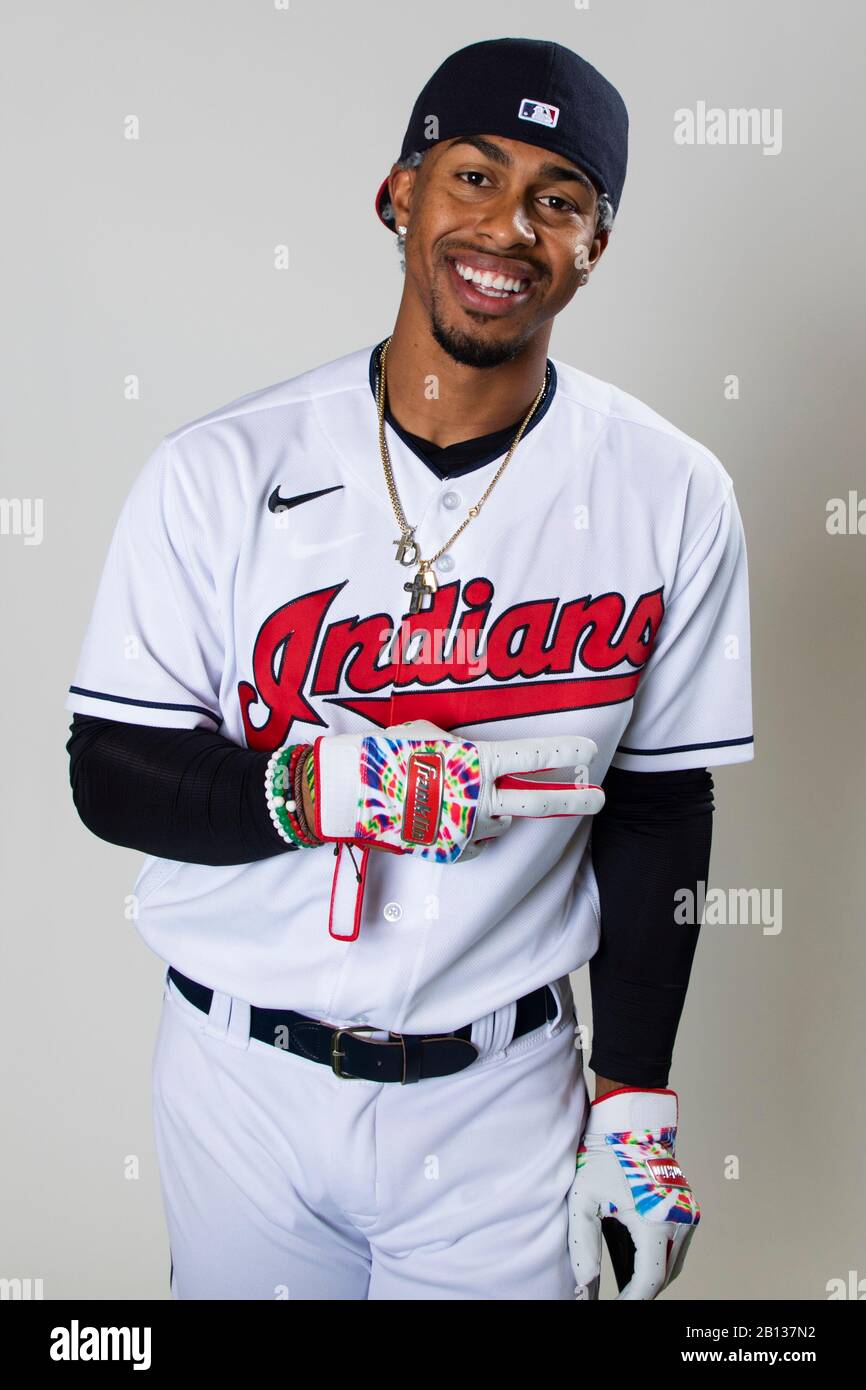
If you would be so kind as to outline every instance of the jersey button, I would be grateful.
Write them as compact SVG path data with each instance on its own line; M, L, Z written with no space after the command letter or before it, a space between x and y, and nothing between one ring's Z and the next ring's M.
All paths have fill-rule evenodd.
M436 561L436 568L442 572L449 572L453 570L455 563L453 557L449 554L445 554Z
M460 506L462 499L458 492L450 490L444 493L441 498L441 503L443 507L449 510L453 510Z
M401 904L392 901L386 904L383 910L383 915L388 922L397 922L402 918L403 912Z

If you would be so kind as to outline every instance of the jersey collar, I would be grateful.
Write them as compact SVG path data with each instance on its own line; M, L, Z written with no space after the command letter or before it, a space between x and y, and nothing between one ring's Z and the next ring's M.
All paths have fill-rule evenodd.
M391 414L386 402L385 421L410 450L440 479L462 476L485 466L506 452L512 441L519 421L498 431L454 444L443 449L403 429ZM540 423L552 403L557 387L557 373L553 361L547 358L550 375L546 394L524 433L523 439ZM375 404L377 396L379 355L386 340L381 340L371 351L369 362L369 383Z

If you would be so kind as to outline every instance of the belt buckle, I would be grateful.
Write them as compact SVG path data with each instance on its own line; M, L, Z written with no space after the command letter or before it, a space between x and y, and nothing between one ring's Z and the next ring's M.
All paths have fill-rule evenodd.
M346 1054L339 1049L339 1041L344 1034L356 1035L362 1033L371 1034L382 1030L373 1026L363 1025L335 1029L332 1035L331 1052L331 1068L334 1075L341 1079L364 1079L343 1072L340 1061Z

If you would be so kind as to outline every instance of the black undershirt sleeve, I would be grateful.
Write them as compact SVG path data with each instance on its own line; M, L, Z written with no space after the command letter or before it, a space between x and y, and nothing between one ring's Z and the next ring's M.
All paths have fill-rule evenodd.
M596 1073L626 1084L656 1087L667 1086L673 1048L700 928L674 922L674 892L707 880L712 829L712 778L706 769L641 774L610 768L604 781L606 805L594 819L590 847L601 907L601 943L589 966L593 1009L593 1044L589 1065ZM248 863L296 850L280 837L271 821L264 796L264 774L270 753L246 749L212 730L157 728L75 714L67 747L74 804L84 824L99 838L161 858L215 866Z
M102 839L161 858L215 866L253 862L296 849L282 839L271 821L264 793L264 776L270 753L247 749L209 729L158 728L75 714L67 747L74 804L85 826Z
M592 823L591 857L600 897L601 937L598 951L589 962L594 1034L589 1065L596 1074L629 1085L653 1088L667 1087L674 1045L699 934L699 924L675 921L679 893L685 888L697 896L699 884L708 880L712 832L713 780L708 770L699 768L661 773L636 773L610 767L603 783L607 803Z

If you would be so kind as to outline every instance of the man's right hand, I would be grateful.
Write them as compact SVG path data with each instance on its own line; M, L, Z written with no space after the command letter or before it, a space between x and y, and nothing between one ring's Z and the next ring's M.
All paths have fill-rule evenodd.
M417 855L435 862L450 863L473 858L485 843L505 832L515 817L581 816L596 814L604 805L604 792L588 780L589 768L598 751L594 741L577 735L474 741L450 734L429 721L415 720L370 734L321 736L314 742L315 794L311 805L308 788L304 784L304 809L311 827L321 839Z

